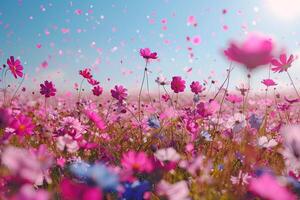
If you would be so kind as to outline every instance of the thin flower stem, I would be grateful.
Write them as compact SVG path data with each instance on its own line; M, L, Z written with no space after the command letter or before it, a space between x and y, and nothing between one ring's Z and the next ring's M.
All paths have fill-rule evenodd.
M147 91L149 99L151 105L153 106L153 104L150 94L149 83L148 70L146 72L146 77Z
M299 99L300 97L300 96L296 87L293 80L290 75L288 71L286 71L288 76L295 91L298 97Z
M108 108L107 113L105 117L105 120L107 124L107 121L110 111L113 101L112 99L111 101Z
M81 93L82 89L83 81L84 83L84 77L81 82L78 94L78 102L80 102Z
M15 97L17 93L24 81L25 77L25 76L24 74L20 83L19 83L17 88L14 93L11 99L11 104L12 102Z
M146 59L146 62L144 70L142 82L139 93L138 100L138 118L140 122L141 119L141 96L144 83L146 75L148 61Z
M6 77L8 69L6 69L5 73L4 71L3 84L4 86L3 91L4 95L3 93L4 97L3 105L5 105L6 101L6 94L7 90L6 81Z
M224 81L217 92L213 98L214 101L224 86L226 82L229 78L231 71L235 68L232 67L232 63L231 61L227 75Z

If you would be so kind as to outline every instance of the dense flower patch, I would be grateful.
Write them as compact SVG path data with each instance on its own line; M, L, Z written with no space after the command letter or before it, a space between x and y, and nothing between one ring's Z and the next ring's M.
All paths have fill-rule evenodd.
M158 95L150 94L148 82L148 70L159 55L148 48L140 49L140 57L145 60L145 65L142 83L138 94L129 94L125 86L117 85L112 88L104 88L99 80L94 79L91 68L81 69L78 75L82 77L82 81L71 103L65 96L58 95L59 91L50 79L40 84L40 98L32 100L29 94L26 100L19 97L19 86L13 92L3 80L3 96L1 101L0 118L1 159L0 172L0 199L27 200L41 200L54 199L79 200L122 199L131 200L154 199L184 200L191 199L253 199L290 200L299 198L300 188L299 180L300 158L299 93L288 71L296 57L282 53L278 59L272 53L274 47L273 41L263 35L250 35L243 43L232 42L228 49L224 51L231 63L224 81L221 85L217 86L196 80L189 84L182 76L174 75L170 81L160 75L155 81L163 92ZM275 81L268 77L262 81L262 87L266 87L266 95L256 96L250 85L237 87L235 91L228 91L230 75L234 67L241 64L248 70L250 80L252 70L258 67L269 66L270 71L287 73L291 81L296 98L291 99L276 92L268 94L268 90L276 85ZM12 76L16 79L24 77L21 61L11 56L2 68L3 77ZM210 87L217 87L216 92L209 91ZM145 82L148 90L143 91ZM92 90L83 92L89 86ZM193 95L186 95L188 89ZM191 25L196 25L191 17Z

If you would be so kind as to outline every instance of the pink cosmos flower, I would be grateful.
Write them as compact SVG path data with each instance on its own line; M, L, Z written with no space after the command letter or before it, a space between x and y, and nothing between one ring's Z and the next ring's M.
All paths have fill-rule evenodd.
M173 184L171 184L163 180L158 184L157 189L157 193L161 196L165 196L170 200L189 200L189 191L187 183L184 181L180 181Z
M165 102L168 102L170 100L170 96L168 94L164 94L163 93L162 98Z
M87 79L91 79L92 77L91 73L91 69L89 68L85 68L84 70L80 70L79 73L83 78Z
M280 72L287 71L288 68L292 66L291 65L295 59L293 55L290 55L288 59L287 60L287 56L286 53L284 53L280 55L279 60L275 59L273 59L272 58L271 63L274 67L272 67L272 71L282 73Z
M55 96L56 92L56 89L54 84L50 81L50 82L46 80L45 82L44 80L44 84L40 84L40 93L46 97L47 98L52 97L50 96Z
M185 85L185 81L179 76L174 76L173 78L172 76L171 89L176 93L182 92L184 91L186 86Z
M103 88L100 86L99 85L95 86L92 90L93 94L96 96L100 96L103 92Z
M11 58L7 59L7 63L11 72L17 80L18 75L19 77L23 77L23 71L22 73L23 67L21 64L21 63L19 59L16 59L15 61L14 56L10 56L10 57Z
M200 102L197 106L197 112L200 116L206 118L204 117L208 117L212 115L219 110L220 106L216 101L211 101L207 103L205 102Z
M139 172L144 172L148 173L152 172L154 168L152 160L143 152L138 152L130 151L124 154L123 154L122 158L121 163L124 169L131 170Z
M88 185L81 183L76 183L66 178L63 178L59 185L60 189L60 193L63 199L66 200L102 200L102 191L97 187L88 186Z
M232 184L236 185L237 184L245 185L249 184L249 179L252 177L247 174L249 173L244 173L240 170L238 174L238 176L234 177L236 176L231 176L230 181L231 179Z
M99 130L104 130L106 127L105 123L101 117L95 112L91 110L85 110L85 113L88 118L96 124L97 128L101 129Z
M249 185L248 189L255 194L265 199L276 200L297 200L296 196L292 193L286 188L279 183L278 182L275 178L268 174L263 174L263 175L257 178L255 178L251 179Z
M89 80L88 78L88 83L93 86L95 86L99 84L100 82L92 78L90 78Z
M45 178L47 182L51 181L50 177L47 171L51 166L53 162L53 157L47 150L44 145L40 145L39 149L29 150L19 148L11 146L7 147L4 151L2 155L2 162L13 174L18 175L22 178L38 185L42 185Z
M117 84L114 88L114 89L111 90L111 93L112 97L120 101L122 101L126 99L128 94L125 92L128 90L121 85L118 86Z
M265 79L260 83L263 83L265 86L270 87L268 86L273 86L278 85L271 79Z
M17 135L21 136L22 137L26 135L31 135L34 128L34 126L32 122L31 118L28 117L22 114L20 114L11 122L10 127L14 129Z
M155 152L154 155L161 163L164 169L169 170L176 168L177 163L180 159L180 155L178 154L174 148L170 147L165 149L160 149Z
M192 92L196 94L198 94L204 91L205 90L205 86L204 88L198 81L193 81L190 86Z
M255 34L250 34L246 39L245 41L241 43L233 42L230 43L230 47L224 51L224 53L229 59L229 60L237 62L243 64L247 69L251 70L259 66L268 64L271 61L272 57L272 52L274 44L270 38L261 35Z
M67 135L61 136L60 135L57 139L56 145L57 147L60 151L64 151L65 149L69 152L71 153L75 153L79 148L79 144L78 143L74 138L69 135L65 134Z
M157 53L155 52L150 52L152 51L148 48L143 48L145 49L140 49L140 54L143 58L147 60L152 59L157 59Z
M243 101L243 98L234 94L230 94L226 96L226 100L234 104L237 103L239 103Z
M11 199L14 200L50 200L50 195L47 190L41 189L36 189L30 184L24 184L20 189L16 195Z

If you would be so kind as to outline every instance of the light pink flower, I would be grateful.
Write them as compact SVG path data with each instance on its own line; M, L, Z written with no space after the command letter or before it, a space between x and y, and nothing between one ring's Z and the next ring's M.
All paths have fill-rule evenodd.
M154 167L151 159L143 152L138 152L130 151L122 155L121 163L124 169L131 170L139 172L144 172L149 173L153 171Z
M226 96L226 100L234 104L237 103L239 103L243 101L243 98L234 94L230 94Z
M261 177L251 179L248 188L250 192L252 192L262 198L272 200L297 200L296 196L283 186L272 176L268 174L264 174L260 176Z
M171 184L163 180L157 185L157 192L160 196L164 196L168 198L168 200L189 200L189 190L186 182L185 181L181 181L173 184Z
M231 42L229 48L224 51L224 53L229 59L229 60L237 62L243 64L246 68L250 70L262 65L265 65L271 62L272 56L273 47L274 45L272 40L268 37L256 34L249 34L249 35L244 42L240 43L235 42Z
M287 69L291 67L291 65L295 59L293 55L290 55L288 59L287 60L287 56L286 53L284 53L280 55L279 60L275 59L272 59L271 62L274 67L272 67L272 71L281 73L279 72L287 71Z
M100 130L104 130L106 127L105 123L101 117L95 112L91 110L86 109L85 112L86 116L92 121L94 122L98 129L99 128Z

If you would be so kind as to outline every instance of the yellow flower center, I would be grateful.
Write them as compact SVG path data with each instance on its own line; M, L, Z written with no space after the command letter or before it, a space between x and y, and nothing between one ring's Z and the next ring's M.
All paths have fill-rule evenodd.
M27 128L26 127L25 125L21 124L18 129L19 131L23 131Z

